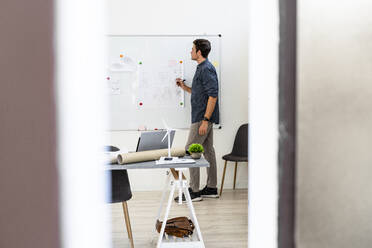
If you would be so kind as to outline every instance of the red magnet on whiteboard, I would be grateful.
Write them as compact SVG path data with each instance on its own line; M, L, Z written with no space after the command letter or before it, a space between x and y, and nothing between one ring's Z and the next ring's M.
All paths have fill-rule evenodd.
M156 130L158 130L158 128L153 129Z
M141 106L144 104L141 102L138 104Z
M107 80L110 80L110 77L107 77Z

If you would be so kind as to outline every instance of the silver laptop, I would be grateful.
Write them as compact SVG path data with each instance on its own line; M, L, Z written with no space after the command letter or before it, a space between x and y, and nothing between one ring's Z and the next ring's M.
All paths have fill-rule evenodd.
M142 132L137 144L137 148L136 150L137 152L150 150L163 149L168 148L168 137L166 137L163 142L162 140L166 133L166 130L161 130L157 131L150 131ZM172 145L175 132L173 129L170 133L170 148Z

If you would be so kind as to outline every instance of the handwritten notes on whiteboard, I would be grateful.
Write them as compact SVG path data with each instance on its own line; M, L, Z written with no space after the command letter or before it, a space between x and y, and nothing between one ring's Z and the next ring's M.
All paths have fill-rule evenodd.
M110 95L124 95L121 97L128 97L133 99L137 108L141 109L164 108L177 108L184 107L184 93L182 89L176 85L176 78L183 78L183 63L179 60L171 59L166 62L162 61L158 63L148 63L145 61L136 62L129 57L121 54L119 59L110 62L108 73L107 82L108 91ZM126 92L131 92L131 96L127 95Z
M138 100L138 106L141 108L176 108L183 107L184 103L184 93L182 89L176 85L176 78L180 78L183 77L183 67L182 63L174 62L176 60L169 60L167 64L159 65L148 65L144 62L139 68Z

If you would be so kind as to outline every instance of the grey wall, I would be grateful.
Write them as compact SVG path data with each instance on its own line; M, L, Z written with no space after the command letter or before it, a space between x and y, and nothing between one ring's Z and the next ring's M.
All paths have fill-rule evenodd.
M0 28L1 32L0 45L0 197L0 247L13 248L31 247L44 248L59 248L58 219L58 188L55 149L56 138L53 74L53 1L39 0L31 1L23 0L19 1L7 0L2 0L0 6Z
M301 0L299 4L298 23L298 154L297 199L297 247L304 248L342 247L364 248L372 246L372 30L372 2L368 0L345 1L335 0L322 1L318 0L309 1Z

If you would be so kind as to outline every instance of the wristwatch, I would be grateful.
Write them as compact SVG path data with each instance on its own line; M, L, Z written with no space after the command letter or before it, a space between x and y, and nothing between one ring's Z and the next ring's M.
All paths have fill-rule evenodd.
M202 120L210 122L209 121L211 120L209 119L208 118L204 116L204 119Z

